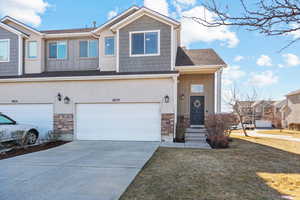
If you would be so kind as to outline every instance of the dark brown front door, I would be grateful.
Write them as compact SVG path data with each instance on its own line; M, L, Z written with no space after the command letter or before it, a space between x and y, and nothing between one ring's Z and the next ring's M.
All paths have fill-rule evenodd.
M190 124L193 125L203 125L204 123L204 117L205 103L204 96L191 96L190 99Z

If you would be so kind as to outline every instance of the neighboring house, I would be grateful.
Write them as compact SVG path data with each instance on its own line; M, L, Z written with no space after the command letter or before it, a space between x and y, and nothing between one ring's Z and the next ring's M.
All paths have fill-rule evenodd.
M238 110L239 112L243 117L243 123L252 124L254 123L254 116L255 118L252 105L256 102L252 101L237 101L235 105L235 109L233 110Z
M4 17L0 22L0 111L22 122L37 125L44 131L53 130L75 140L125 140L148 141L171 141L175 138L176 126L181 124L185 127L204 125L205 115L221 111L221 80L222 68L226 66L223 60L211 49L188 50L180 46L181 26L178 21L160 14L147 8L134 6L99 27L91 28L60 30L40 31L32 28L10 17Z
M274 102L274 118L273 123L276 128L283 128L283 114L282 110L286 105L287 101L285 100L280 100L282 101L278 101Z
M287 128L296 130L300 130L300 90L297 90L286 95L286 103L284 107L282 108L283 118L283 122L284 128Z

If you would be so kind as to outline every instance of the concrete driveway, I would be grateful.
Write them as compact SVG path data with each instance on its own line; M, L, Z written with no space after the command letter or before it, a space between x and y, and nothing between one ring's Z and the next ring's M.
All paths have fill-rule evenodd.
M109 200L118 199L135 177L140 170L151 157L160 143L150 142L124 142L102 141L77 141L44 151L24 155L4 160L0 160L0 199L3 200L97 200Z

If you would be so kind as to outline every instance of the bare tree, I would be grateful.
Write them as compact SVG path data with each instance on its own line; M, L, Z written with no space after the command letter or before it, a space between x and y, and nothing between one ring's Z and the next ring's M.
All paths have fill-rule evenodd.
M236 15L231 14L229 9L230 5L223 5L217 4L216 0L208 0L202 4L206 9L214 14L214 20L208 19L204 14L204 17L194 16L188 18L191 18L197 22L207 27L231 26L235 26L246 27L246 29L252 31L256 31L267 36L279 36L288 34L296 31L300 31L300 0L261 0L251 1L241 0L231 1L234 3L240 3L242 9L240 14ZM284 47L281 50L287 47L300 40L300 38L294 38Z
M244 95L240 92L236 86L233 86L229 95L225 101L225 102L232 110L237 117L238 120L241 125L244 135L248 137L247 131L245 125L245 123L250 123L250 121L253 125L253 119L254 111L252 106L257 99L257 93L255 89L253 89L252 93L244 94Z

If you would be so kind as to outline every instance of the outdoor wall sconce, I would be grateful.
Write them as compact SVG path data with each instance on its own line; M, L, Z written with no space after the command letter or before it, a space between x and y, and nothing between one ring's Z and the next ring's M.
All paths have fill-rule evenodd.
M167 94L164 98L165 103L169 103L170 99L168 95Z
M184 94L181 94L180 99L181 100L183 101L185 98Z
M64 103L67 104L71 103L70 102L70 98L66 96L64 99Z
M60 101L62 100L62 96L59 92L57 95L57 100Z

